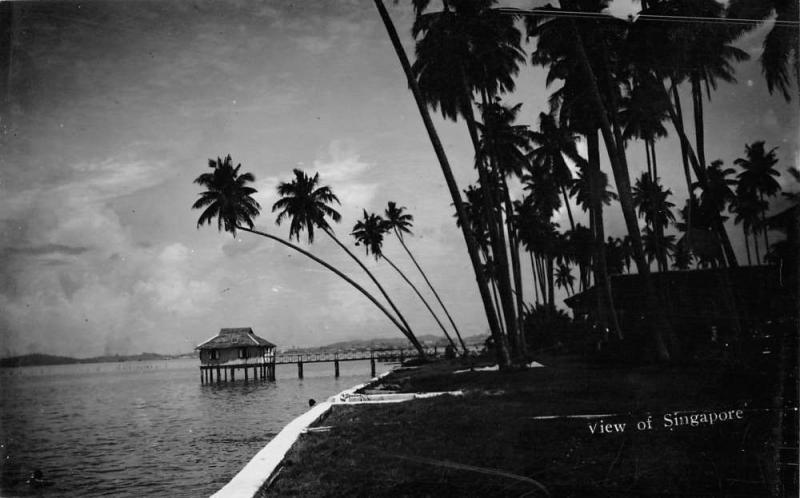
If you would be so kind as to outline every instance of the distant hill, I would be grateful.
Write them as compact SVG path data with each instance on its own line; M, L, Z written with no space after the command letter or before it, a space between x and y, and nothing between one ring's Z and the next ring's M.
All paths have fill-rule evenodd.
M294 348L288 351L293 352L339 351L358 350L404 349L413 347L408 340L401 337L393 338L357 339L337 342L318 347L300 348ZM418 336L418 340L426 347L435 347L444 348L449 344L446 338L440 335L427 334ZM489 335L476 335L474 336L464 337L464 341L468 346L475 345L482 345Z
M11 367L40 366L68 364L102 363L109 362L140 361L155 360L176 358L185 355L163 355L155 353L143 353L136 355L108 355L82 359L52 355L35 353L31 354L0 359L0 367Z

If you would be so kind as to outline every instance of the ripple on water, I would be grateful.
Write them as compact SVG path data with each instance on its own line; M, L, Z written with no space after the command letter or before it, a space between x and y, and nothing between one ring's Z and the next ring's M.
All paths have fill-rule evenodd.
M308 409L308 398L320 400L367 379L370 371L369 361L342 363L340 379L332 378L332 366L327 364L309 364L305 366L305 379L299 380L293 365L277 368L277 382L241 382L200 386L197 360L168 361L55 366L0 370L0 496L201 496L211 494L223 485L290 420ZM35 469L41 469L50 486L32 490L25 482Z

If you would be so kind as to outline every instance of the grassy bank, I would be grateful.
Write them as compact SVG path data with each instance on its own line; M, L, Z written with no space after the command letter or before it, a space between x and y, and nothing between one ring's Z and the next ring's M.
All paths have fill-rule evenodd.
M777 418L770 409L775 384L769 361L759 367L733 367L714 360L701 365L639 366L588 363L576 357L540 357L546 367L519 372L452 372L464 365L443 361L414 370L397 371L383 380L383 387L405 392L465 390L463 398L450 396L388 405L335 406L326 418L315 424L323 430L304 434L288 455L280 472L262 496L547 496L630 496L655 495L706 496L768 496L777 476L772 430ZM578 414L607 414L596 418L535 418ZM676 411L693 412L697 423L693 425L690 414L683 418Z

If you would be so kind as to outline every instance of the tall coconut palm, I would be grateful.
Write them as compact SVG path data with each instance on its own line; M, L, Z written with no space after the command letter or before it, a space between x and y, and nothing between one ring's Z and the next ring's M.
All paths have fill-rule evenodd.
M668 109L669 103L663 97L661 83L656 81L651 74L644 74L635 79L634 85L628 96L623 99L620 114L620 120L623 127L623 139L628 140L635 138L642 140L645 145L647 170L652 180L657 178L658 174L655 147L656 140L667 136L667 131L663 124L669 117Z
M708 99L718 80L734 82L732 62L744 60L748 57L746 53L731 45L732 32L720 23L710 23L699 26L694 23L690 25L653 20L657 16L722 17L723 6L715 0L664 0L656 3L651 3L648 9L642 13L654 17L642 16L632 24L627 41L627 57L636 74L651 74L658 82L670 81L670 91L662 82L662 92L666 101L671 101L667 109L680 142L686 184L689 196L693 197L693 192L690 166L703 189L706 183L705 170L706 166L704 140L703 88ZM679 85L686 80L691 85L695 135L695 148L690 142L684 127ZM722 220L718 216L713 225L722 243L728 265L734 268L737 264L736 256ZM691 220L691 209L694 203L690 201L688 215Z
M764 196L772 196L780 191L780 185L775 178L781 175L774 167L778 162L775 152L777 148L765 151L765 141L758 141L745 146L745 158L738 158L733 162L744 170L738 176L739 184L744 191L756 194L764 207L761 213L765 248L769 248L768 231L765 221L767 204L765 204Z
M388 229L392 231L428 286L447 317L465 353L467 349L459 330L443 301L405 242L404 238L405 234L412 235L411 228L413 225L413 217L410 213L405 212L406 208L402 206L397 206L396 202L389 201L384 212L385 218L385 224Z
M479 244L473 237L459 189L440 139L434 126L425 100L414 75L412 68L393 23L384 5L382 0L374 0L377 9L404 73L443 174L445 181L456 211L456 216L464 238L473 271L475 275L488 326L491 334L495 341L498 362L500 369L507 369L510 365L510 360L506 346L503 341L504 334L500 331L498 317L493 304L488 281L482 267Z
M219 230L224 230L235 236L237 230L245 231L271 239L300 253L325 267L346 281L360 292L381 310L404 335L414 344L421 356L425 352L414 336L371 294L341 271L307 251L292 243L274 235L254 229L253 219L260 214L260 204L251 196L258 191L249 185L255 181L255 177L250 173L238 173L241 165L233 166L232 159L229 154L223 159L209 160L209 165L214 171L201 174L193 182L206 188L191 208L203 210L197 224L198 228L204 224L210 224L216 217Z
M441 10L426 12L429 2L419 2L415 5L416 19L411 33L417 41L416 48L417 59L411 67L423 99L434 109L440 109L444 117L456 120L460 115L464 119L477 156L480 150L480 139L473 108L474 94L480 95L483 105L489 105L497 95L514 89L514 76L525 59L521 47L521 35L514 25L514 19L492 9L495 0L461 0L444 2ZM513 347L517 334L515 304L509 273L511 269L506 253L507 249L502 223L495 210L490 207L501 205L492 172L484 161L480 160L476 162L481 185L493 187L485 189L484 207L489 214L489 233L494 257L498 266L498 283L503 311ZM502 349L506 339L494 338Z
M335 236L326 218L338 222L341 218L340 214L328 204L334 203L339 204L339 200L329 186L320 185L318 172L312 178L300 169L293 169L294 178L289 182L281 182L277 188L278 194L282 197L272 205L272 212L279 212L275 223L279 225L288 218L290 222L290 239L294 236L298 241L301 231L306 230L309 244L313 242L314 228L320 229L351 257L365 272L376 285L399 319L408 333L409 338L418 350L423 350L407 321L377 279L361 260Z
M800 93L800 32L796 26L800 20L800 8L795 0L729 0L727 11L727 17L734 19L759 19L761 23L746 23L741 25L743 29L751 30L766 22L774 15L776 21L765 38L763 44L763 50L760 61L770 94L776 90L780 91L787 101L791 100L790 91L792 85L789 73L791 64L793 68L795 83Z
M565 159L566 158L579 166L586 162L578 153L576 143L578 139L578 135L566 128L558 126L554 117L550 114L540 113L539 118L539 130L531 133L531 139L534 145L529 155L530 162L533 168L545 168L559 187L566 207L571 229L576 229L570 206L568 190L572 182L572 173Z
M434 318L452 347L457 351L457 347L445 328L428 303L416 287L400 269L383 253L382 248L385 233L391 229L384 220L378 215L373 213L368 213L363 209L363 218L355 224L351 233L356 241L356 245L363 245L367 254L372 253L376 260L382 259L388 263L414 291Z
M669 245L663 231L675 218L671 209L675 205L667 199L672 194L670 189L664 190L657 180L652 180L647 173L643 173L634 186L633 193L634 200L640 216L644 218L647 225L647 235L650 241L646 244L650 247L649 253L657 255L660 271L667 271L667 250Z

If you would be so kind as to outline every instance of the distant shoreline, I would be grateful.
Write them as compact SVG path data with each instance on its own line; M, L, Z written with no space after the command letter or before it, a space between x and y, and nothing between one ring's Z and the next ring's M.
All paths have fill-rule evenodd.
M36 353L5 358L0 359L0 368L13 368L33 366L47 366L58 365L81 364L108 363L138 361L166 360L190 358L196 357L196 353L189 353L177 355L165 355L154 353L143 353L136 355L110 355L87 358L77 358Z

